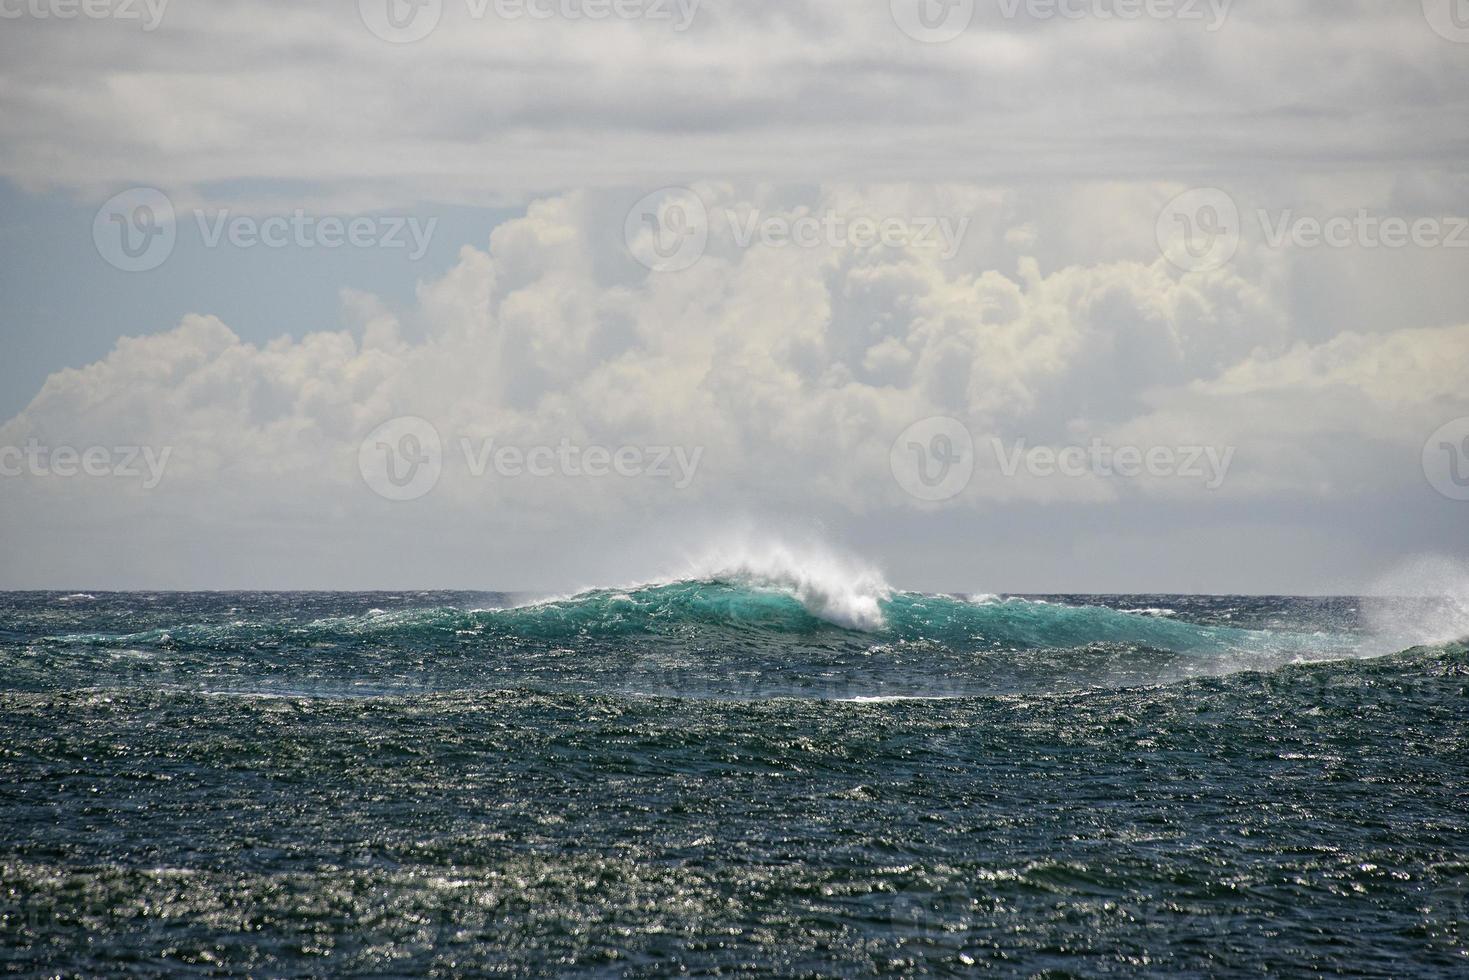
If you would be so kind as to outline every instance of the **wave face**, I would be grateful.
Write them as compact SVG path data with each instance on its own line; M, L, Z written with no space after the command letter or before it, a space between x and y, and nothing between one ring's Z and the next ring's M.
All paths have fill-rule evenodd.
M226 689L350 695L514 688L690 697L839 699L964 696L1138 686L1394 652L1393 639L1367 623L1357 600L1259 600L1186 597L973 597L896 592L873 576L856 581L780 573L764 578L746 566L731 565L712 578L672 581L517 603L512 595L472 594L277 596L56 598L42 611L46 620L130 622L136 629L47 630L24 641L24 654L9 665L12 686L42 688L60 683L104 683L108 678Z
M863 570L732 556L657 583L540 600L506 594L0 594L0 969L27 975L730 975L762 970L776 976L959 975L989 966L1002 975L1147 976L1374 975L1461 976L1469 947L1463 782L1469 663L1450 602L1171 596L964 597L899 592Z

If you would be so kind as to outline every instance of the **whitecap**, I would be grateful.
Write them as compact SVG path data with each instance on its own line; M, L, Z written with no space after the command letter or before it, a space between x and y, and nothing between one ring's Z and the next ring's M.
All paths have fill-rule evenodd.
M951 695L882 695L878 696L856 696L848 698L839 698L834 700L847 703L876 704L916 701L938 701L959 700L959 696Z
M811 614L839 626L866 631L881 630L886 624L882 606L894 592L877 568L813 542L796 547L785 542L742 540L715 547L689 562L682 578L709 581L728 581L752 587L776 589L796 597Z

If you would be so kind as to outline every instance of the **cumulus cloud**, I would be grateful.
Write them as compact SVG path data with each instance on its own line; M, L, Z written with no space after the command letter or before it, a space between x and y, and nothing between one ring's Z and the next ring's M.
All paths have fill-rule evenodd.
M946 520L1016 502L1058 505L1155 499L1191 501L1204 511L1227 501L1312 499L1396 492L1423 479L1412 462L1426 434L1452 414L1469 414L1469 325L1388 329L1311 344L1292 336L1281 298L1230 269L1186 275L1157 255L1045 270L1033 255L1011 254L1012 269L991 266L982 240L1013 241L1003 192L965 187L835 187L816 192L702 183L696 189L712 216L757 213L788 223L813 214L970 215L982 244L950 257L924 246L742 244L728 222L712 220L707 254L681 273L648 272L619 243L627 194L581 191L540 199L421 290L415 307L396 311L360 292L343 296L351 327L252 346L214 317L197 315L156 336L123 339L104 361L53 375L25 411L0 428L0 444L168 446L168 478L150 491L119 481L12 480L11 514L110 525L168 512L235 529L257 527L283 545L324 519L376 525L380 515L503 536L641 521L660 508L706 513L933 513L894 477L888 453L900 432L931 415L957 418L977 437L977 476L944 509ZM1234 471L1214 489L1192 480L1006 475L990 444L1067 447L1099 439L1111 446L1234 446ZM700 454L690 479L507 475L471 470L491 447L679 447ZM443 439L443 476L424 499L387 505L365 485L358 464L361 441L387 418L425 418Z
M1018 588L1017 580L952 581L978 550L1052 588L1070 559L1107 585L1109 567L1162 568L1184 539L1308 577L1334 564L1368 562L1433 539L1464 542L1462 514L1423 480L1426 434L1464 414L1469 286L1460 249L1299 248L1266 240L1283 213L1319 220L1366 211L1410 220L1469 214L1461 104L1469 63L1413 3L1179 3L1205 17L1116 18L1108 1L1065 5L1082 17L1047 16L1053 5L979 2L967 27L943 44L905 35L890 5L781 0L702 0L684 31L662 18L498 17L495 4L446 0L436 29L403 45L374 36L361 4L170 0L156 29L114 19L6 18L0 38L0 177L30 192L59 192L90 207L132 184L163 188L177 207L349 215L389 208L429 218L458 204L509 206L518 215L466 246L406 304L361 290L341 293L342 321L265 343L247 341L205 304L85 367L57 372L0 432L0 445L169 448L163 483L22 476L0 482L15 584L383 585L394 568L418 584L562 585L619 551L717 520L809 519L907 559L935 587ZM1000 447L1203 446L1233 451L1227 480L1007 473ZM487 462L496 446L697 448L692 479L503 477ZM681 272L651 272L628 252L624 223L635 200L665 184L692 187L711 216L703 256ZM1199 185L1227 192L1240 213L1238 251L1227 263L1187 273L1160 257L1156 222L1170 199ZM394 503L369 489L359 466L362 441L387 419L421 417L442 439L442 474L421 499ZM949 500L928 500L893 475L893 442L917 421L954 418L975 438L974 475ZM796 248L764 241L758 224L828 217L949 221L943 248L835 240ZM1380 530L1343 551L1339 529L1366 515ZM1249 574L1186 587L1257 587ZM1040 550L1005 535L1039 527ZM115 570L146 567L149 583Z

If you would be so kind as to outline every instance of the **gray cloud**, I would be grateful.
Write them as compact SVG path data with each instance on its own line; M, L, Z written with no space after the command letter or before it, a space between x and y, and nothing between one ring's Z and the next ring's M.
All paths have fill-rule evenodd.
M352 5L171 1L157 31L119 22L8 20L0 25L0 176L32 191L59 191L92 204L136 183L165 189L177 205L345 213L446 202L512 204L523 212L467 246L443 275L425 275L411 305L348 292L340 323L268 343L247 343L207 309L119 345L100 362L52 375L24 411L0 427L0 447L169 447L168 474L155 489L118 477L7 476L0 546L27 559L5 566L0 585L426 586L569 587L659 562L683 540L739 522L809 526L877 555L900 584L934 588L1352 589L1368 585L1382 566L1427 547L1469 550L1463 504L1435 492L1423 469L1427 434L1469 411L1469 283L1461 249L1272 246L1264 225L1283 212L1318 220L1365 211L1412 220L1469 214L1469 134L1462 117L1469 48L1438 35L1417 3L1234 3L1217 31L1182 20L1044 19L981 0L968 30L946 44L922 44L900 31L886 4L705 1L688 32L654 21L472 21L454 0L429 38L397 46L373 36ZM982 450L991 438L1050 448L1088 444L1234 448L1229 476L1215 490L1178 478L1008 475L981 452L969 485L942 503L907 493L890 456L899 433L933 415L961 420ZM804 248L741 245L727 220L714 220L703 257L682 272L651 272L629 255L624 221L637 198L664 184L691 184L712 215L758 213L786 224L822 213L966 222L956 253L840 242ZM472 476L459 443L683 448L703 451L694 481ZM362 440L387 418L421 416L444 438L443 476L423 499L391 503L363 484ZM1218 266L1186 272L1161 256L1157 221L1166 204L1189 187L1221 188L1240 212L1238 251Z
M759 4L705 0L691 29L677 34L666 22L470 19L465 0L448 0L438 30L417 44L389 45L367 31L352 4L173 3L153 33L115 22L7 21L0 71L1 172L27 186L97 190L122 183L151 182L178 193L236 179L369 182L388 203L407 204L440 196L479 201L580 186L713 176L826 181L1105 176L1150 178L1411 165L1456 167L1468 150L1459 104L1469 73L1464 48L1435 34L1416 4L1236 3L1218 31L1186 20L1103 21L1003 17L1001 3L981 1L969 30L948 44L920 44L898 30L885 4Z

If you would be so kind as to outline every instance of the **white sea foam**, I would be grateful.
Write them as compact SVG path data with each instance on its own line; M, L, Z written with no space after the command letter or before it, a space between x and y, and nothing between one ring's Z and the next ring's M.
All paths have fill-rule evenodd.
M687 565L676 574L679 579L729 581L755 588L772 588L793 595L814 615L839 626L866 631L881 629L885 624L882 604L893 592L878 569L851 556L841 554L815 541L795 543L746 537L716 545L687 561Z
M507 609L537 609L578 601L594 592L605 593L609 601L635 603L637 591L684 582L722 581L753 589L769 589L793 596L812 614L836 625L869 632L886 626L881 606L894 592L875 567L814 540L795 542L750 533L728 537L697 552L689 553L661 575L556 594L524 597Z
M916 701L924 702L929 701L938 701L959 700L960 696L952 695L877 695L875 696L856 696L848 698L839 698L834 700L848 703L871 704L880 704Z
M1462 561L1440 556L1421 556L1401 565L1377 581L1371 589L1372 596L1362 603L1362 616L1373 637L1374 645L1382 647L1382 652L1417 646L1435 645L1469 639L1469 569Z

